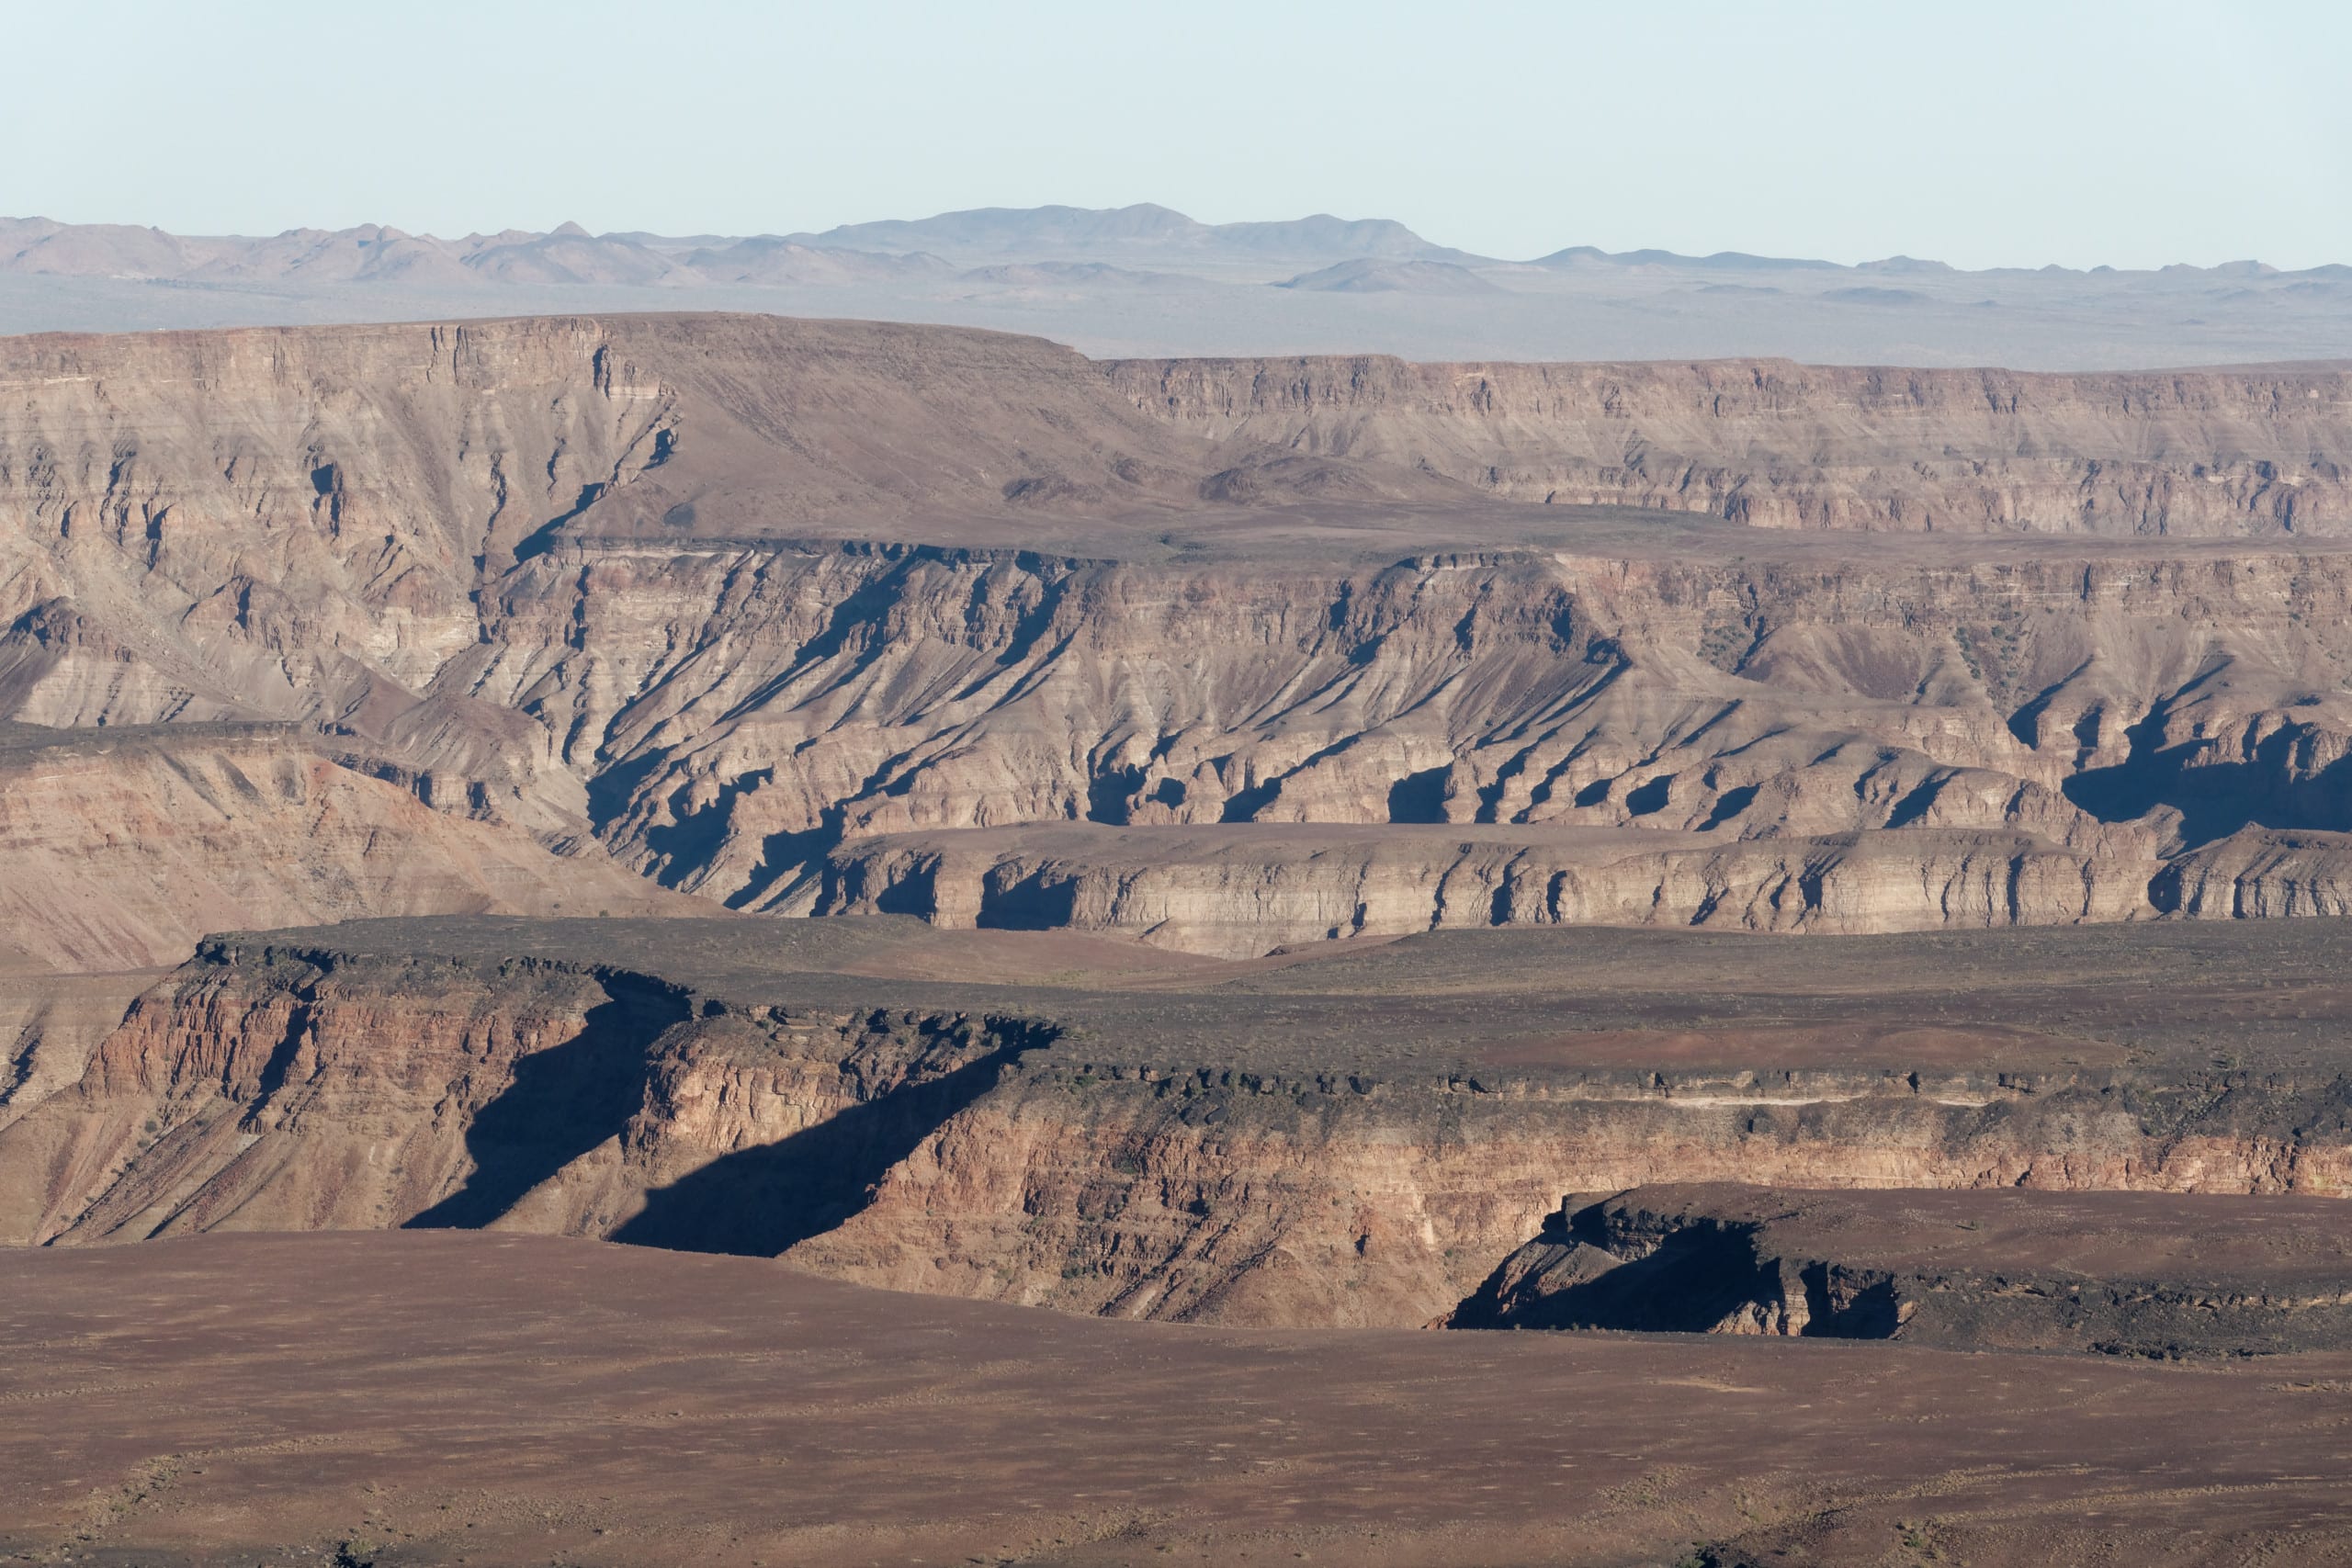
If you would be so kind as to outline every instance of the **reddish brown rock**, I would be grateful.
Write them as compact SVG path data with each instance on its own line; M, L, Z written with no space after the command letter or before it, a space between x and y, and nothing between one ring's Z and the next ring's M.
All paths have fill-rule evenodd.
M1666 1180L1832 1188L2174 1192L2333 1200L2352 1192L2352 1113L2329 1047L2347 1013L2335 921L2286 928L2180 927L1781 942L1631 932L1500 932L1429 937L1352 957L1102 979L1095 987L870 977L760 921L379 922L291 938L223 938L141 1000L79 1080L0 1129L0 1238L81 1245L217 1229L443 1224L510 1228L775 1256L866 1283L1127 1316L1267 1324L1421 1325L1448 1313L1536 1231L1565 1192L1609 1192ZM811 923L810 939L864 940L852 921Z

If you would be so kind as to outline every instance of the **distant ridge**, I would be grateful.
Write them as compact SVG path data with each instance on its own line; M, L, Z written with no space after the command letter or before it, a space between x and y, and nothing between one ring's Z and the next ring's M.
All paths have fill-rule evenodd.
M2255 260L2153 269L2007 267L1972 270L1900 254L1849 265L1815 257L1569 245L1532 260L1496 259L1433 243L1398 220L1318 214L1275 221L1207 223L1164 205L1113 207L978 208L787 234L592 231L582 222L444 237L374 223L256 236L176 234L152 227L0 218L0 334L714 309L970 326L1039 335L1101 355L1365 351L1420 361L1776 358L1838 364L2000 365L2020 369L2138 368L2352 355L2352 265L2282 270Z
M1004 265L1095 266L1094 280L1132 287L1136 272L1182 273L1187 265L1256 270L1262 279L1309 291L1487 292L1486 271L1602 272L1629 270L1709 275L1781 273L1972 276L1944 262L1899 254L1853 265L1727 251L1695 256L1652 247L1614 253L1583 243L1516 263L1434 243L1393 219L1350 220L1321 213L1286 220L1204 223L1162 205L1141 203L1114 209L989 207L786 234L667 236L641 230L593 233L578 222L445 239L372 223L334 231L299 227L270 236L183 236L149 227L0 217L0 274L224 284L276 281L455 287L470 283L680 288L711 285L821 286L952 278L988 281ZM2155 269L1995 267L1973 276L2064 275L2336 283L2352 278L2352 265L2334 264L2290 272L2251 259L2202 267L2179 263ZM1443 266L1454 272L1413 274L1384 270L1405 265ZM1343 266L1356 271L1310 281L1308 276Z
M1298 290L1348 293L1493 294L1503 292L1500 287L1471 269L1447 262L1420 260L1396 262L1360 259L1344 262L1286 280L1276 287Z
M1843 270L1836 264L1825 260L1769 257L1730 251L1695 257L1660 249L1645 249L1612 254L1589 245L1577 245L1538 258L1531 265L1546 267L1572 267L1584 265L1658 266L1716 271L1741 271L1805 269Z
M1029 209L985 208L940 214L929 219L861 223L786 237L808 245L895 252L916 250L948 254L1034 255L1109 248L1193 253L1210 260L1220 251L1250 260L1267 257L1476 262L1488 259L1433 243L1390 220L1345 220L1321 213L1293 220L1204 224L1166 207L1146 203L1102 210L1054 205Z

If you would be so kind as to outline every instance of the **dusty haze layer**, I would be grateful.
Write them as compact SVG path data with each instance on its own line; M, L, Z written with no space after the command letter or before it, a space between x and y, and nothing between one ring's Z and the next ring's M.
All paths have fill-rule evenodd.
M349 805L274 825L232 783L205 808L245 823L169 851L198 874L258 829L311 857L400 854L417 831L355 839L334 823L448 818L447 849L238 918L502 909L616 908L607 861L672 891L748 910L914 912L943 925L1080 926L1232 956L1303 940L1483 924L1635 923L1836 931L2342 912L2347 906L2352 375L2324 366L2137 376L1817 369L1787 364L1411 366L1385 359L1097 363L1040 341L939 329L735 317L619 317L0 342L0 700L7 718L64 731L145 725L153 756L199 741L188 721L276 725L308 747ZM17 892L83 911L40 941L47 963L97 970L167 961L209 918L109 913L100 859L1 871ZM177 773L109 776L119 807L194 832L172 796Z

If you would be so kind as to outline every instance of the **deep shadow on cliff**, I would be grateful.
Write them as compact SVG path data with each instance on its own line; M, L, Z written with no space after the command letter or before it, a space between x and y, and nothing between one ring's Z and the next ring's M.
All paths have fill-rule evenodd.
M2251 1205L2209 1195L1983 1189L1913 1192L1663 1184L1590 1201L1573 1197L1442 1321L1453 1329L1590 1329L1895 1340L1950 1348L2064 1350L2168 1360L2276 1356L2352 1346L2352 1248L2341 1241L2340 1197L2297 1198Z
M2249 828L2352 832L2352 757L2338 757L2314 769L2296 753L2308 747L2308 737L2284 728L2257 741L2242 760L2220 760L2221 743L2204 738L2166 744L2161 716L2153 716L2131 729L2132 753L2121 762L2073 774L2064 784L2065 797L2103 822L2131 822L2165 807L2180 813L2177 834L2186 847L2201 846Z
M1004 1046L932 1079L902 1083L875 1099L850 1104L824 1121L776 1142L720 1156L692 1174L645 1194L643 1210L611 1233L617 1242L679 1250L772 1257L836 1227L865 1205L875 1183L949 1121L997 1085L1005 1072L1050 1032L1022 1031L1032 1038Z
M642 1101L648 1060L662 1033L691 1016L690 1004L678 991L622 979L605 982L611 998L587 1011L579 1032L561 1043L525 1055L515 1062L511 1084L473 1116L464 1140L473 1167L462 1188L403 1223L406 1228L481 1228L509 1212L526 1194L577 1158L621 1134Z

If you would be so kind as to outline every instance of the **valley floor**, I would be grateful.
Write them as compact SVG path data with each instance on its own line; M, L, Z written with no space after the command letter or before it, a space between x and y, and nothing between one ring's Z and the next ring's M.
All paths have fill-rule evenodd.
M0 1272L0 1402L28 1416L0 1424L0 1550L9 1560L193 1568L262 1562L695 1564L1327 1562L1498 1568L1505 1564L2332 1562L2352 1549L2352 1441L2343 1417L2352 1355L2182 1366L1826 1343L1610 1336L1243 1331L1097 1321L983 1303L861 1290L771 1263L506 1234L214 1235L141 1247L16 1255Z

